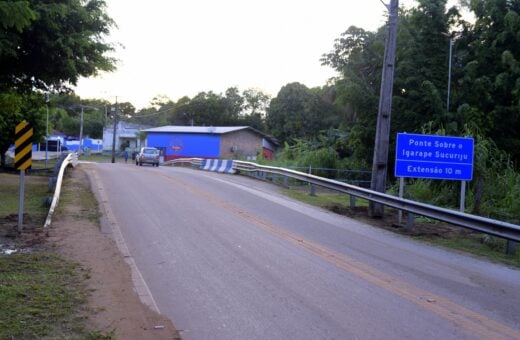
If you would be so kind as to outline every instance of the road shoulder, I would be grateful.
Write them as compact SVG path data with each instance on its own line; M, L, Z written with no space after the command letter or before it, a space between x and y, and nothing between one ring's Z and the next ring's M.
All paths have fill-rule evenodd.
M123 339L171 339L178 338L177 333L171 321L142 303L133 282L131 269L124 256L119 250L115 241L109 234L102 232L96 218L99 214L97 204L89 205L82 204L81 195L92 195L87 172L94 171L87 165L82 165L73 170L68 172L62 192L63 197L49 232L49 241L55 243L57 252L80 264L87 277L87 288L90 292L88 300L89 309L94 311L88 318L88 326L107 334L113 332L116 338Z

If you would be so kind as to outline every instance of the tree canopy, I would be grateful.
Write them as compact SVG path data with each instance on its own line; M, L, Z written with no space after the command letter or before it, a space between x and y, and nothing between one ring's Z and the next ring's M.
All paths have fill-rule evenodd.
M115 66L115 60L107 55L113 50L112 46L103 40L115 23L105 12L105 2L101 0L26 0L24 1L0 1L0 129L2 133L0 139L0 149L1 165L5 166L5 153L14 140L14 132L16 124L25 119L32 123L34 128L34 140L38 141L45 133L45 123L46 105L42 92L61 92L70 91L70 86L76 84L79 78L95 75L100 71L112 71ZM62 112L56 115L67 119Z
M152 107L141 111L135 114L131 120L139 123L151 125L188 125L211 126L234 125L247 125L260 130L264 130L264 116L270 100L270 97L258 89L247 89L241 92L235 87L230 87L222 94L215 93L211 91L207 92L200 92L192 98L186 97L182 97L176 102L166 97L157 97L152 103Z
M315 136L321 131L336 123L337 116L334 107L323 100L319 93L308 88L304 85L299 83L291 83L281 88L277 96L271 101L266 118L266 124L273 135L281 141L290 141L302 136L311 137Z
M51 1L31 0L29 1L1 1L0 10L3 29L0 32L0 85L3 89L7 88L32 92L36 89L46 91L53 90L58 91L66 89L71 85L76 85L79 78L94 75L100 70L109 71L114 69L114 60L106 55L113 50L112 46L104 42L103 38L114 24L112 20L105 12L105 2L101 0L55 0Z
M520 49L520 40L519 0L472 0L467 3L468 9L476 15L474 24L464 21L457 7L447 8L447 0L417 0L417 6L400 12L394 92L391 137L395 136L396 132L420 132L427 123L433 129L443 129L449 134L462 135L465 124L473 124L495 141L500 148L510 153L516 161L520 161L520 139L518 134L520 117L519 97L520 87L519 67ZM339 73L334 83L336 90L336 104L341 104L351 111L349 127L351 142L359 147L359 156L372 154L383 52L384 30L373 33L351 26L335 43L331 52L323 55L322 64L330 66ZM453 41L451 81L450 106L447 108L450 37Z

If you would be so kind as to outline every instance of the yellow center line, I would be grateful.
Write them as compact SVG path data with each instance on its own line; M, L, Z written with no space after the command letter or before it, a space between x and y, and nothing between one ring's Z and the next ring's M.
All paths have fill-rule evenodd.
M415 286L392 276L366 264L318 244L304 239L300 236L290 232L217 197L194 187L180 180L167 175L161 174L162 176L219 207L269 232L298 246L336 266L349 272L375 285L414 303L456 324L472 334L476 333L486 338L499 339L520 339L520 330L516 330L453 302L445 298Z

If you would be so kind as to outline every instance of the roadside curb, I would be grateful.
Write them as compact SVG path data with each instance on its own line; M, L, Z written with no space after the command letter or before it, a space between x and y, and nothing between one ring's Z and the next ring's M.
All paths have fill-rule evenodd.
M102 232L110 234L116 242L117 246L125 261L130 267L134 289L142 303L146 305L151 309L159 314L161 314L156 302L153 297L150 290L130 253L115 217L109 204L107 196L95 169L90 169L93 171L86 171L87 175L89 178L92 190L98 200L100 209L102 215L100 223Z

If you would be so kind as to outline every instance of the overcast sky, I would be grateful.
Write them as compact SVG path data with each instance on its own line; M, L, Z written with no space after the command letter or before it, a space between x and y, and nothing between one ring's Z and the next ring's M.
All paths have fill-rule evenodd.
M386 9L381 0L203 0L149 0L145 1L107 0L107 10L118 26L106 41L121 44L114 55L119 61L116 72L101 75L95 78L81 79L75 92L83 98L104 98L112 102L118 97L119 102L130 102L138 108L147 107L155 96L164 95L175 101L184 96L192 97L203 90L222 94L228 87L237 86L241 91L249 88L257 88L272 96L276 96L281 87L291 82L301 82L309 87L322 86L335 74L330 68L319 64L321 55L331 50L335 39L351 25L374 31L386 22ZM401 0L400 4L412 4L412 0Z

